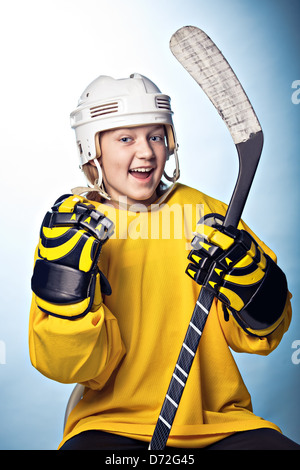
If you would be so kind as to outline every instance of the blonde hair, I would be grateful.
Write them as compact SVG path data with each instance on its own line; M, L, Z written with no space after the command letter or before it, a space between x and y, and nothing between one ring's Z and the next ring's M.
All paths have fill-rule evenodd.
M98 172L96 167L94 166L89 162L82 166L82 170L85 176L91 185L94 186L95 181L98 177ZM102 198L99 193L100 192L94 191L88 193L88 199L93 201L100 202L102 201Z

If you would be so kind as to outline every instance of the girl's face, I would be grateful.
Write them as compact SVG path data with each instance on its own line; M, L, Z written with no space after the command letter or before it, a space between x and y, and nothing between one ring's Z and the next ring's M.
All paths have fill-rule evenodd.
M118 200L120 196L127 196L127 203L131 205L135 203L142 203L148 206L157 199L156 189L161 179L165 166L167 154L167 150L165 142L165 133L164 126L160 125L149 125L130 128L122 128L103 132L100 136L100 144L101 152L100 163L102 170L104 183L106 190L113 200Z

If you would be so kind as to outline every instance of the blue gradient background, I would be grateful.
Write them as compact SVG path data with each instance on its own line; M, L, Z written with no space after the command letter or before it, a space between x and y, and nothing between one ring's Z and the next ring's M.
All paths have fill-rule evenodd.
M135 71L150 77L166 93L171 95L177 134L180 145L181 181L228 202L237 174L237 160L235 148L226 127L206 97L170 53L168 43L171 36L179 27L191 24L204 29L219 46L236 72L249 96L261 122L265 136L263 155L244 214L245 222L277 253L279 263L286 273L293 296L294 317L290 328L276 351L267 358L242 354L234 355L253 399L254 412L278 424L285 434L300 443L299 408L300 372L300 354L291 346L300 340L298 261L299 257L298 233L299 227L299 127L300 105L292 102L293 91L297 103L300 97L292 87L293 82L300 79L299 54L299 0L167 0L142 1L138 0L76 0L28 1L12 0L1 5L1 106L0 121L2 166L1 175L1 210L0 395L0 449L55 449L61 440L64 410L72 386L56 383L42 376L30 365L27 337L33 252L37 242L40 223L45 211L57 197L83 181L78 165L74 135L69 126L69 114L76 106L78 97L88 83L101 74L124 77Z

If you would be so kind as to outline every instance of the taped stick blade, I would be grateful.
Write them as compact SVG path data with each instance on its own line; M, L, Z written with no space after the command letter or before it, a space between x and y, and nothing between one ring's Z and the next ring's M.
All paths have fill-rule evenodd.
M235 144L247 141L253 135L262 130L261 126L249 100L243 88L234 72L222 53L205 32L198 28L193 26L184 26L174 33L170 40L170 48L173 54L176 58L201 87L215 107L227 126Z

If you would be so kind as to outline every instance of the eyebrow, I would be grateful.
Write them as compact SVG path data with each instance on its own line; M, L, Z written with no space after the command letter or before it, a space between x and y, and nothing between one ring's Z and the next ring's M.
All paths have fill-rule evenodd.
M111 129L111 132L119 132L130 131L135 129L139 127L148 127L147 125L143 126L141 124L141 126L123 127L121 128ZM164 125L162 124L157 124L159 125L154 125L153 130L152 128L151 132L162 129L164 132ZM150 123L149 126L152 126Z

